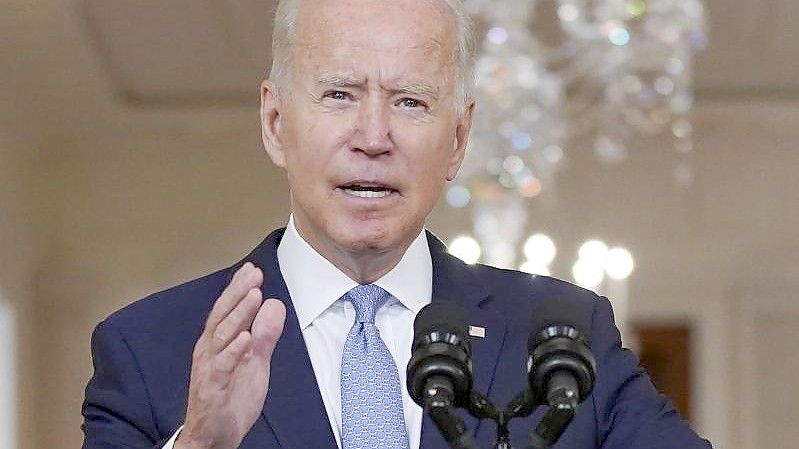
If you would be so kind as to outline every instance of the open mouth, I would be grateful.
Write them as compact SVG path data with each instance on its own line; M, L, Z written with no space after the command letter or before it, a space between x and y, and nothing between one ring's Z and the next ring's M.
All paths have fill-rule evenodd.
M339 186L346 194L361 198L383 198L397 192L396 190L388 186L376 183L356 182Z

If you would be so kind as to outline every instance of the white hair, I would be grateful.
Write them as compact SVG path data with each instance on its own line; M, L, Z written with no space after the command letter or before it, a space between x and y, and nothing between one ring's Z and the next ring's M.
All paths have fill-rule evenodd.
M456 106L459 115L464 114L467 103L472 96L474 85L474 64L476 47L473 22L462 0L433 0L444 3L452 11L456 29L456 40L454 72ZM280 0L275 15L272 39L272 64L269 78L275 83L279 91L285 87L290 75L292 64L292 52L296 34L298 17L304 0Z

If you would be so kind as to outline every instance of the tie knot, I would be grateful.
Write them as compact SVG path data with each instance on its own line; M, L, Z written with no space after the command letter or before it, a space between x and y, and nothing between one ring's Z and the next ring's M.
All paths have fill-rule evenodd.
M376 312L379 308L387 302L389 295L387 291L373 284L368 284L355 287L345 294L345 298L352 303L356 313L356 322L361 323L374 323Z

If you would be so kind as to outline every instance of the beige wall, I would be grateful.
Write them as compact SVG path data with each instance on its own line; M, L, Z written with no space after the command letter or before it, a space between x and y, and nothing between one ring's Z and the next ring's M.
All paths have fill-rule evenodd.
M14 366L3 366L3 381L8 381L11 374L15 383L16 409L3 411L2 416L16 415L17 436L9 438L21 443L20 449L33 447L26 438L33 433L37 380L41 374L37 369L38 360L35 353L37 342L34 327L36 313L34 287L36 277L43 252L44 243L48 234L46 223L48 204L41 192L43 184L32 175L40 160L40 153L0 134L0 300L16 321L13 325L16 345L15 356L17 361Z
M141 296L234 262L259 241L264 230L273 228L285 220L287 205L281 174L269 169L258 145L258 133L241 138L230 138L237 130L225 129L218 135L211 133L194 134L156 125L150 128L84 137L88 143L72 148L64 156L47 162L58 175L58 211L52 222L58 233L45 250L47 256L36 282L38 359L49 364L48 374L39 379L37 384L38 418L51 424L47 431L37 432L38 447L58 447L69 441L73 447L79 444L80 404L82 389L91 372L88 355L90 331L107 314ZM254 114L248 114L249 122L254 121Z

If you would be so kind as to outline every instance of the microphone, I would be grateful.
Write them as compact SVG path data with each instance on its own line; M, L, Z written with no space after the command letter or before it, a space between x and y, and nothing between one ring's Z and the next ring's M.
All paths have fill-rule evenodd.
M472 390L471 348L468 338L468 327L466 313L454 303L439 301L426 306L418 313L414 323L414 338L412 348L412 355L407 368L407 388L412 399L428 413L446 441L455 449L478 449L476 442L467 430L463 420L456 412L456 407L469 407Z
M471 348L468 338L468 322L464 310L452 302L438 301L425 306L417 315L414 322L414 336L412 348L412 355L407 368L407 388L412 399L424 408L434 392L443 389L452 406L461 407L468 404L472 388Z
M528 340L528 378L530 394L535 402L548 404L549 409L530 438L527 448L543 448L554 444L574 417L578 406L592 391L596 375L596 362L589 348L589 335L580 329L589 329L587 323L580 322L581 315L568 299L546 301L533 313L533 331Z
M579 330L589 328L583 323L579 323L579 315L567 300L555 300L546 302L533 313L533 329L539 330L529 336L528 343L528 367L530 388L535 396L549 404L567 398L574 402L575 407L589 395L593 388L596 370L596 364L589 348L589 335Z

